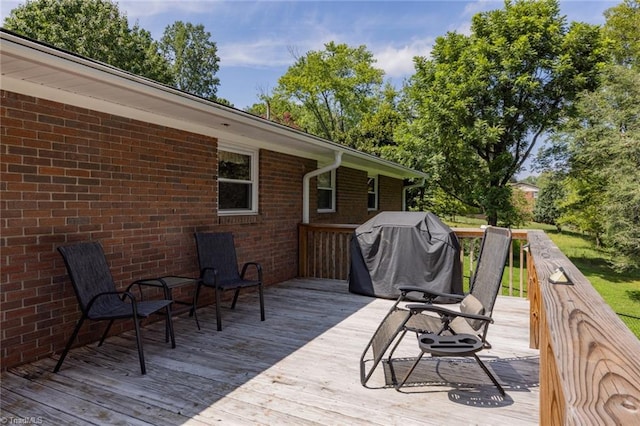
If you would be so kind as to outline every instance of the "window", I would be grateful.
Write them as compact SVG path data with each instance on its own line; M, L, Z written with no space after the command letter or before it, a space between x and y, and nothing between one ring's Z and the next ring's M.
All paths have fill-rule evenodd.
M335 170L331 170L317 176L318 209L319 212L335 212Z
M219 214L238 214L257 213L258 199L258 155L256 151L243 150L227 147L218 150L218 190Z
M368 210L370 211L378 209L378 180L377 176L368 176Z

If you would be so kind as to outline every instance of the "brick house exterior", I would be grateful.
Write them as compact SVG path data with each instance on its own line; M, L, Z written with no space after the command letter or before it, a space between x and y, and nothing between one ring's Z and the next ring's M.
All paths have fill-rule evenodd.
M2 86L0 92L1 149L0 254L1 353L2 369L39 359L62 350L79 316L76 299L57 247L81 241L101 241L117 286L122 289L135 279L172 274L198 276L194 231L233 231L240 262L252 260L263 264L266 285L294 278L298 271L297 225L301 222L303 203L303 178L341 149L346 159L336 171L336 212L322 213L311 207L310 222L335 223L361 223L382 210L402 210L403 179L424 177L422 173L271 123L242 112L205 101L112 68L2 31ZM244 215L222 215L218 208L218 143L249 145L258 153L258 212ZM367 210L367 177L374 174L378 177L378 211ZM98 339L104 325L98 323L83 327L78 343L87 343ZM116 321L112 333L120 333L132 324ZM309 205L316 206L316 192L310 190ZM61 88L60 81L71 81L76 87Z
M523 195L527 203L527 209L529 213L532 213L535 207L535 203L537 199L539 192L539 188L535 185L523 182L512 183L512 187L521 192Z

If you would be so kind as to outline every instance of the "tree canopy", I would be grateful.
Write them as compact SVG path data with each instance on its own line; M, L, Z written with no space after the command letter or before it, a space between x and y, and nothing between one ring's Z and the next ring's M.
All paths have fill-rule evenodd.
M280 79L275 91L276 96L301 106L301 115L296 119L299 126L309 132L337 142L345 141L347 133L358 124L362 117L377 103L382 83L383 71L374 67L375 60L372 53L367 50L365 46L354 48L347 45L332 42L325 44L325 49L320 51L309 51L306 55L297 58L295 62Z
M177 21L165 28L163 37L160 42L160 50L166 59L171 65L172 71L175 77L174 85L179 89L215 101L219 80L215 75L219 69L219 60L216 43L211 40L211 34L205 30L203 25L197 25Z
M473 17L470 36L451 32L437 39L429 58L415 57L416 71L407 90L408 96L413 102L415 117L408 130L413 136L403 138L409 145L404 147L405 151L414 152L414 165L436 173L440 186L449 194L468 204L482 209L491 225L497 223L499 214L512 210L511 193L507 183L521 168L542 135L553 128L568 110L575 97L581 90L597 88L599 68L605 56L598 27L577 23L567 26L556 0L526 1L506 1L504 9L477 14Z
M640 268L640 73L634 69L622 66L611 66L605 74L605 81L597 91L583 94L577 105L578 115L564 124L556 137L556 143L562 144L562 148L554 151L562 153L567 170L567 178L564 183L568 195L566 203L561 204L562 212L559 220L591 233L611 251L614 266L619 269Z
M640 56L638 26L640 22L640 8L636 1L626 1L604 12L607 20L603 28L612 57L612 62L603 70L601 84L596 91L582 93L575 104L575 115L562 123L552 137L551 142L539 155L538 164L544 169L554 172L558 178L554 185L560 185L564 195L553 204L558 210L557 223L571 226L594 236L597 242L610 251L613 266L618 270L640 268L640 67Z
M617 64L640 69L640 3L636 0L624 0L622 3L605 11L606 24L604 26L604 34L609 39L614 59Z
M27 2L12 10L2 26L8 29L24 35L79 54L164 83L171 84L174 77L166 60L159 54L157 44L152 38L149 32L137 27L129 28L127 17L120 12L117 4L107 0L38 0Z
M110 0L33 0L12 10L4 23L5 28L46 43L88 57L177 88L190 93L226 104L231 103L216 97L219 79L215 76L220 67L216 44L203 26L178 21L166 27L161 42L153 40L150 33L136 24L130 29L126 15L121 13L117 4Z

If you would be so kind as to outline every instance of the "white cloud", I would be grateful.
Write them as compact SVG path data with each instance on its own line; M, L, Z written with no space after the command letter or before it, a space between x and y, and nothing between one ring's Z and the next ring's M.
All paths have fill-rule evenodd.
M227 66L268 67L289 66L294 60L289 52L289 48L284 40L268 40L262 39L254 42L240 42L224 44L218 46L221 63Z
M414 56L429 56L432 47L434 42L433 38L422 40L417 40L413 41L409 44L398 47L394 46L386 46L380 49L374 50L374 55L377 61L376 66L384 70L387 77L395 78L407 76L415 72L413 61Z
M128 19L132 21L142 17L148 17L158 15L169 12L178 10L183 13L202 13L211 12L218 0L179 1L147 0L127 0L123 1L119 1L118 4L120 11L126 13Z

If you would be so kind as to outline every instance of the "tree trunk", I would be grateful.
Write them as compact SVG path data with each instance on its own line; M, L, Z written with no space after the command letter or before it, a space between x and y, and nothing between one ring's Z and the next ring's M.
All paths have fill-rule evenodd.
M492 213L487 216L487 221L488 225L493 226L497 226L498 218L497 211L496 213Z

